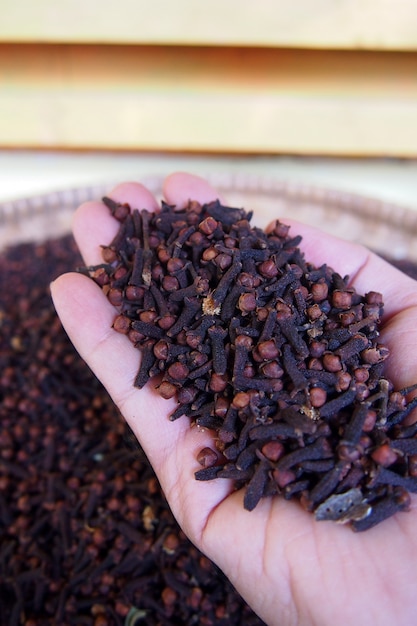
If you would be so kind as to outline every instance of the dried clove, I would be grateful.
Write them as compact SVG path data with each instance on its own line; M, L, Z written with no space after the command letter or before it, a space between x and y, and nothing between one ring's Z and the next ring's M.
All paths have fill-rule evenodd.
M0 386L0 624L11 625L79 624L85 626L120 626L125 623L155 625L206 623L205 624L262 626L262 622L239 596L222 573L186 539L173 517L150 464L107 393L75 351L58 320L49 295L49 282L82 262L71 237L40 243L26 243L8 248L0 257L0 315L1 319ZM129 304L124 312L124 324L134 320L128 313L132 306L143 307L143 287L135 286L137 297L132 298L132 279L126 278L123 290ZM118 220L130 212L132 222L126 230L141 240L141 216L127 207L110 201ZM164 338L178 361L185 349ZM164 601L178 588L185 593L169 606ZM219 606L227 607L227 616L217 620L216 613ZM127 254L134 255L135 247L126 241ZM93 272L98 283L103 280L103 274ZM152 339L155 349L159 340Z
M199 457L205 466L195 473L199 481L234 476L237 487L245 487L244 506L252 511L261 499L278 493L287 498L297 498L320 519L325 519L319 507L334 497L340 504L345 494L361 493L361 499L339 513L338 521L349 522L355 530L364 529L406 507L389 498L393 488L417 491L416 471L408 472L417 455L416 430L402 424L417 404L416 399L409 399L414 388L396 391L383 375L384 362L389 356L387 348L379 343L379 326L383 311L383 296L373 290L362 296L349 284L349 277L343 277L325 264L318 268L306 261L298 246L302 238L289 236L289 228L277 221L270 234L250 225L250 212L223 206L218 201L203 205L191 200L183 209L163 204L160 212L153 214L110 202L110 212L120 221L120 230L109 245L103 247L103 264L82 270L104 288L110 300L119 310L113 327L131 338L143 356L135 384L142 387L151 376L160 375L159 392L165 397L175 397L179 404L170 419L186 416L192 422L216 431L218 448L226 460L226 465L208 465L204 450ZM134 231L135 246L129 246L128 234ZM138 289L136 300L128 289L133 285ZM138 227L131 226L133 213Z

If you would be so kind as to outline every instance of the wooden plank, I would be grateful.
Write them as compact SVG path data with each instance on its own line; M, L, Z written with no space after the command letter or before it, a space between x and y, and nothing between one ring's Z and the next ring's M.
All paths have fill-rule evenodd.
M4 147L22 147L194 151L278 154L282 153L412 157L417 156L417 53L336 52L223 48L180 48L116 46L4 45L0 49L0 145Z
M365 49L417 50L417 0L257 0L215 0L205 3L188 0L119 0L116 4L93 0L78 2L71 0L13 0L2 13L0 24L0 41L7 42L115 43L194 45L218 45Z

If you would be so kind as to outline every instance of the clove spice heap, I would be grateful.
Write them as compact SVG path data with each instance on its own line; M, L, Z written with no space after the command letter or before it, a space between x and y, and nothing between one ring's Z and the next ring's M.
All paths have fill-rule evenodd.
M301 236L291 237L288 226L278 221L269 233L250 225L251 214L242 209L226 207L216 201L203 205L191 200L182 210L163 202L160 211L153 213L106 199L102 199L121 226L111 243L102 247L103 264L81 270L97 282L118 311L112 327L127 336L141 352L141 363L134 384L140 389L157 374L161 377L157 388L162 397L178 400L171 421L186 415L192 423L215 432L216 451L205 447L197 457L202 468L195 473L196 480L233 479L237 488L245 487L244 508L252 511L263 497L280 495L286 499L297 498L305 509L314 513L317 520L330 520L350 524L355 531L364 531L410 505L410 493L417 492L417 425L405 420L417 405L417 397L410 399L417 385L396 391L383 372L389 350L379 342L379 326L383 310L383 295L373 291L360 296L347 280L325 264L318 268L306 261L299 247Z
M148 460L109 396L72 346L56 315L49 293L49 282L82 262L71 236L40 242L18 243L0 253L0 625L5 626L172 626L180 624L206 626L265 626L237 593L221 571L194 547L179 529Z

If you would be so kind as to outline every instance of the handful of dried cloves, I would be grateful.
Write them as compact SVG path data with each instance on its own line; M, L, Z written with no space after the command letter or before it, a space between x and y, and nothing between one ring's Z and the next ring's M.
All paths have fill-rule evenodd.
M416 386L396 391L382 373L389 350L378 342L383 303L381 294L372 291L360 296L347 280L325 265L316 267L306 261L298 246L302 237L291 237L287 226L278 221L269 233L250 225L251 214L241 209L222 206L218 201L203 205L193 201L181 210L163 203L160 212L140 211L106 198L102 199L121 225L112 243L103 247L103 264L82 269L101 286L119 313L114 321L114 330L126 334L143 355L134 385L142 388L152 376L163 374L157 391L165 398L175 397L179 404L171 416L172 421L184 415L199 426L215 431L217 450L203 449L197 458L203 467L195 475L199 481L223 477L235 480L237 488L245 486L244 507L252 511L262 497L279 494L287 499L297 497L306 509L315 513L316 519L349 523L356 532L367 529L399 511L408 510L411 492L417 492L417 424L405 425L404 420L417 405L417 398L407 399Z

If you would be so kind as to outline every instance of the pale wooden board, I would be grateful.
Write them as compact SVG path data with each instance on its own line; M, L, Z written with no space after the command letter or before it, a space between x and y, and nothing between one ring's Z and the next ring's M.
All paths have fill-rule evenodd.
M278 46L299 47L417 50L417 0L213 0L206 2L191 0L120 0L116 3L97 0L13 0L3 8L0 23L0 41L17 42L96 42L162 44Z
M128 46L5 45L0 46L0 147L42 147L234 152L388 156L413 157L417 155L417 54L222 48L204 48Z

